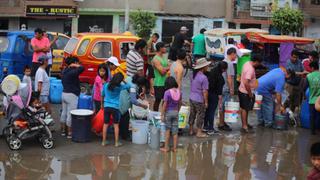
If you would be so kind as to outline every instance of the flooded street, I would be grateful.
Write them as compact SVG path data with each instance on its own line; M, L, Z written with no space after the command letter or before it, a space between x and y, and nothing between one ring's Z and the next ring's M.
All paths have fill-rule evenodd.
M221 135L216 135L211 138L201 140L194 137L187 137L185 136L180 138L180 146L177 153L167 153L167 154L152 150L146 145L134 145L129 142L125 142L124 146L117 148L111 145L104 147L100 146L100 141L97 137L90 143L81 144L72 142L63 138L59 135L55 134L56 142L56 147L51 150L44 150L36 140L29 140L24 142L23 150L17 151L10 151L3 139L0 140L0 179L164 179L215 179L219 180L226 179L305 179L310 166L309 159L309 145L317 139L310 136L308 131L302 129L285 131L280 131L258 128L256 134L248 135L241 135L237 132Z

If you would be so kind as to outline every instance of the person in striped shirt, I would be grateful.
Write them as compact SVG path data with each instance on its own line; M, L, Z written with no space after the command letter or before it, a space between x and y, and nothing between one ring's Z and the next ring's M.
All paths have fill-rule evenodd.
M139 76L144 76L144 61L142 56L145 51L145 48L147 44L145 40L141 39L136 42L135 47L134 49L130 50L128 54L127 55L126 61L127 73L128 76L132 77L136 74L141 75Z

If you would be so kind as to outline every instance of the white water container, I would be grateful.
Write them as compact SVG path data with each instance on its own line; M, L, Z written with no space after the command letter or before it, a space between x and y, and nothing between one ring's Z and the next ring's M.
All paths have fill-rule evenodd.
M252 109L256 110L260 110L261 109L262 99L263 101L263 96L261 95L255 95L255 101L254 108Z
M238 121L239 117L239 113L240 109L239 102L226 102L225 107L225 122L228 123L236 123Z
M132 142L135 144L147 144L148 138L148 131L149 123L148 121L140 120L135 120L131 122L132 124Z

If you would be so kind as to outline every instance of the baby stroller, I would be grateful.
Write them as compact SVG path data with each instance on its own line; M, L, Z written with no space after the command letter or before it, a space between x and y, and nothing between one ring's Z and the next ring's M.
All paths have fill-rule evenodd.
M6 93L3 85L1 86L7 100L8 104L6 108L6 116L5 120L7 121L8 125L4 128L2 133L5 138L8 145L11 150L19 150L22 145L22 140L31 138L36 137L45 149L50 149L54 146L54 142L52 136L49 126L53 125L53 120L45 110L36 110L32 107L29 104L31 97L31 85L27 85L23 88L21 88L21 83L19 83L20 89L13 93ZM2 84L6 82L3 80Z

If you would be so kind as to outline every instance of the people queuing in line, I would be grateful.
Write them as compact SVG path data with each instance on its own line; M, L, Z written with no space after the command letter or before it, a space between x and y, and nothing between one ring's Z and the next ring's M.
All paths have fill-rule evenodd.
M241 131L245 133L249 133L253 129L252 125L248 124L248 115L249 111L253 110L254 105L255 101L255 96L253 92L253 90L257 88L256 82L255 67L257 67L261 64L262 60L261 56L256 55L252 57L251 61L248 62L243 65L240 84L238 93L240 105L240 112L242 124L242 128Z
M96 113L100 110L101 104L101 93L103 88L103 84L106 82L108 82L108 69L105 63L99 65L97 75L95 79L95 81L93 85L93 99L95 111Z
M275 112L279 112L282 105L282 94L285 89L286 81L286 79L289 79L294 72L295 71L288 70L282 67L271 70L267 73L258 79L258 84L257 93L263 97L262 100L261 109L258 113L258 119L259 125L264 127L271 128L273 125L274 119L273 117Z
M288 100L289 102L289 106L291 110L291 111L295 112L295 109L301 104L302 96L302 89L304 89L300 87L301 83L302 83L301 78L307 74L307 73L304 69L302 62L299 59L299 54L297 50L293 50L291 53L291 57L290 58L287 62L286 69L294 71L296 76L291 78L289 82L288 80L288 85L287 90L289 94Z
M209 82L208 99L208 109L207 107L206 112L203 130L209 134L210 135L212 135L217 132L214 128L214 120L217 107L219 111L222 111L223 101L223 96L222 98L224 83L225 85L225 81L222 75L228 69L228 65L227 62L223 61L222 62L218 62L210 71L206 73ZM219 124L225 124L223 117L218 119L220 120Z
M128 90L130 89L130 85L125 82L124 77L121 73L116 73L108 83L105 83L102 91L101 98L101 108L104 108L104 121L102 139L102 147L110 143L106 140L107 138L107 132L111 118L112 115L113 119L114 133L115 139L115 146L117 147L122 145L122 144L119 140L119 123L121 118L120 107L120 94L122 90Z
M145 50L145 48L147 45L146 41L142 39L141 39L136 42L134 49L130 50L128 54L127 53L126 63L127 71L127 75L132 77L133 76L136 74L138 74L141 76L145 75L144 74L144 60L142 56L144 54Z
M211 63L206 60L206 58L202 58L197 60L195 65L193 74L191 78L190 97L190 107L189 128L189 134L193 136L194 130L194 124L196 124L196 136L199 137L207 137L207 134L203 133L202 129L203 129L204 120L205 116L206 110L208 107L208 94L209 84L208 79L205 75L204 73L208 71L208 67Z
M152 63L152 61L154 57L156 54L156 44L157 44L160 37L158 33L153 33L150 40L148 41L147 46L147 54L148 58L147 67L147 77L149 81L150 85L150 94L154 95L153 83L154 77L154 69Z
M186 61L186 51L182 49L177 51L177 60L171 64L170 69L170 76L174 77L176 79L178 86L180 90L182 89L182 85L183 75L185 74L185 70L184 66L185 66L187 62Z
M272 70L256 80L255 68L260 66L263 58L259 55L252 55L251 60L243 65L239 88L235 87L235 71L234 64L242 55L233 38L228 38L228 45L225 49L225 59L220 62L216 62L209 72L210 63L206 58L205 41L204 35L205 29L201 29L199 34L192 39L193 54L195 58L193 69L190 79L191 83L189 101L190 110L189 127L189 134L203 139L218 132L214 127L215 113L218 108L219 116L218 131L233 131L225 121L225 113L226 103L233 100L237 93L240 106L240 115L242 124L241 133L253 133L253 127L248 122L248 114L253 108L255 101L255 93L263 96L262 100L261 109L258 113L259 125L266 127L273 127L275 113L283 113L287 105L293 111L300 105L302 88L301 83L306 74L306 88L310 88L310 95L309 99L310 111L311 133L315 135L315 123L320 117L319 113L316 109L317 99L320 95L320 87L319 56L317 52L311 52L309 58L302 63L298 58L298 52L293 50L286 66ZM179 112L182 102L183 77L185 73L186 59L187 53L183 48L183 44L189 44L186 35L188 28L181 27L180 32L176 34L169 53L169 59L173 61L171 65L166 56L167 50L164 43L159 41L159 34L154 33L148 43L142 39L137 41L134 48L127 53L126 60L126 72L122 69L117 57L111 56L103 63L99 65L93 87L93 99L96 114L100 109L104 109L104 121L102 139L102 146L110 144L107 140L107 132L112 116L114 126L115 146L117 147L122 145L119 139L119 135L124 139L130 139L129 130L130 115L129 110L133 105L148 109L150 104L145 102L149 91L155 98L152 110L162 112L162 120L166 126L166 133L165 146L161 150L165 152L169 152L169 137L173 135L173 151L176 151L178 138L178 124ZM31 84L30 76L35 75L34 88L40 95L39 99L49 113L51 113L48 97L49 93L50 82L47 70L51 44L42 29L35 29L35 37L31 42L34 51L32 68L26 67L24 71L25 75L23 81ZM63 91L62 96L61 135L71 138L72 127L70 111L77 108L80 91L80 83L79 76L84 70L76 57L69 57L64 60L67 66L62 72ZM148 76L145 75L143 55L146 53L148 57ZM283 104L282 94L286 88L289 92L289 100Z
M166 90L164 94L164 99L161 116L162 116L161 120L165 123L166 128L165 139L165 144L163 148L161 148L161 151L168 152L169 148L170 134L172 134L173 138L173 152L176 152L177 145L178 139L178 135L179 127L178 123L179 119L179 112L182 102L182 94L176 81L175 78L170 76L166 79L165 84L165 88Z
M157 50L156 54L153 59L152 62L154 69L154 74L155 76L153 84L154 88L155 96L155 100L153 110L158 112L161 101L163 98L165 90L165 82L167 75L168 71L170 70L168 60L165 56L165 54L167 51L164 43L162 42L158 42L156 45L156 50Z
M35 91L39 92L40 96L40 100L43 105L48 112L49 113L51 114L51 110L49 101L49 97L50 83L49 77L46 71L46 69L48 66L48 57L45 55L38 57L38 64L40 65L36 72L35 77L35 88L34 86Z
M67 66L62 72L62 83L63 87L62 100L62 109L60 121L61 121L61 134L62 136L66 136L66 134L68 139L72 138L72 126L71 115L70 111L77 109L78 105L78 101L81 90L80 89L80 82L79 78L80 74L84 71L84 67L79 64L79 62L78 58L74 57L70 57L66 58L65 62Z

